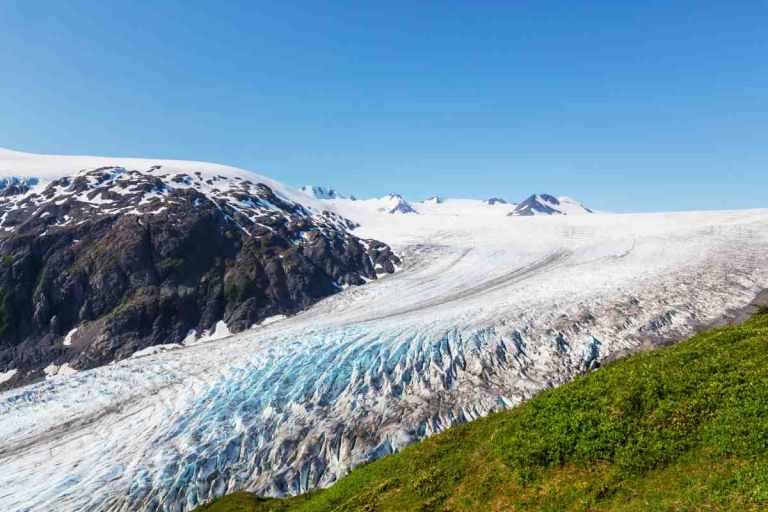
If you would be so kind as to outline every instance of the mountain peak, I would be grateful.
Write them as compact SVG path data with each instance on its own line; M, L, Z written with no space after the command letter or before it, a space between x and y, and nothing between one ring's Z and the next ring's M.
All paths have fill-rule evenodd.
M513 211L507 215L512 216L558 215L573 215L593 213L590 209L586 207L579 202L567 197L558 197L548 194L534 194L517 204Z
M391 193L383 198L385 205L379 209L389 214L402 213L400 214L418 213L400 194Z

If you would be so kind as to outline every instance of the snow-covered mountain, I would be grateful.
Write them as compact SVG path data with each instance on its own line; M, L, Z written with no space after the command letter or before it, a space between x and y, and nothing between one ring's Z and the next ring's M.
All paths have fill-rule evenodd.
M359 199L353 202L348 200L332 201L326 203L331 205L338 211L372 211L391 215L410 214L417 214L419 213L404 197L399 194L392 193L385 196L371 199Z
M393 270L399 261L384 244L352 235L355 223L328 210L326 206L268 178L234 168L205 163L90 157L64 157L32 155L2 150L0 158L0 372L14 370L14 376L0 385L18 384L67 369L85 369L125 357L152 345L187 343L213 334L243 331L271 316L293 314L346 286L363 284Z
M270 495L295 494L332 483L351 468L453 425L516 404L551 386L559 385L613 358L688 335L697 328L736 314L768 286L768 210L621 215L555 215L516 219L505 216L514 206L467 199L446 199L439 204L417 203L418 214L393 214L379 208L384 200L321 199L311 213L327 210L360 226L353 231L364 246L369 239L381 240L403 257L401 271L363 286L345 288L291 317L261 321L260 326L217 341L172 346L90 370L53 376L45 382L0 393L0 510L57 511L102 510L185 511L226 492L247 489ZM78 333L51 338L61 352L81 342ZM15 367L0 367L0 379L14 376ZM135 223L151 221L149 217L124 216ZM72 239L61 239L61 247L78 247ZM229 283L236 284L249 275L245 270ZM12 267L20 273L29 263ZM271 263L277 269L281 251ZM292 269L293 259L279 268Z
M398 194L390 193L383 200L383 205L379 208L383 211L390 214L409 214L418 213L411 205L411 204Z
M25 181L27 185L42 187L59 178L74 176L82 171L108 167L142 170L148 170L155 166L161 165L165 173L173 172L177 173L200 174L207 179L218 176L261 183L269 187L282 198L321 210L322 204L307 198L306 195L266 176L234 167L214 163L190 161L116 157L65 155L41 155L0 148L0 191L6 181L11 182Z
M593 213L592 211L584 206L579 202L565 196L557 197L547 194L534 194L517 204L514 209L509 215L515 216L554 215L575 215Z
M492 197L482 201L478 200L445 198L438 196L432 196L413 205L400 195L392 193L381 198L361 199L357 205L351 206L342 201L334 201L346 198L333 190L319 187L303 187L312 197L332 204L341 205L341 210L360 210L364 211L372 208L376 210L392 214L397 213L405 213L444 214L450 212L457 213L456 207L460 205L463 212L469 215L484 214L486 206L497 206L495 213L500 215L515 216L560 215L575 215L593 213L593 211L574 199L565 196L557 197L547 194L532 194L520 203L511 203L499 197Z
M315 199L327 200L334 199L347 199L356 200L355 196L350 195L350 196L345 195L338 192L334 189L320 186L306 185L299 188L300 191Z

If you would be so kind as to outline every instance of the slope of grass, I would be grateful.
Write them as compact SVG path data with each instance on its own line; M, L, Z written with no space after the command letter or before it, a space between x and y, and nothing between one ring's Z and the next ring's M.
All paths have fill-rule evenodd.
M763 310L747 323L707 331L675 346L629 357L611 364L559 388L546 391L521 406L449 430L395 454L359 468L328 489L285 500L257 499L246 493L235 494L198 509L205 512L300 511L607 511L768 510L768 311Z

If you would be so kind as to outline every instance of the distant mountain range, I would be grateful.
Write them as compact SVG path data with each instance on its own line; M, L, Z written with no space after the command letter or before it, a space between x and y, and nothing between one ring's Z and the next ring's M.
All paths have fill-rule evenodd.
M495 206L493 205L511 206L512 208L506 215L511 216L564 215L577 215L594 213L595 212L576 200L564 196L556 197L552 195L543 193L531 195L519 203L510 202L498 197L492 197L482 201L476 201L478 207L482 205ZM439 196L432 196L414 206L399 194L391 193L380 198L360 199L337 192L334 188L308 185L298 189L314 199L323 200L351 199L365 203L376 204L380 211L392 214L420 213L418 204L431 206L442 205L452 200Z

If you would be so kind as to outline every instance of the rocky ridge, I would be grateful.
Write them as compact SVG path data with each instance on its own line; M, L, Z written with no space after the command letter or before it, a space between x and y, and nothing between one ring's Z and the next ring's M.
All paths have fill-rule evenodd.
M587 208L580 203L567 197L557 197L547 194L534 194L517 204L514 209L508 216L560 215L569 215L594 213L588 208Z
M403 198L400 194L391 193L382 199L384 204L379 210L386 213L393 214L414 214L418 213L411 205L408 201Z

